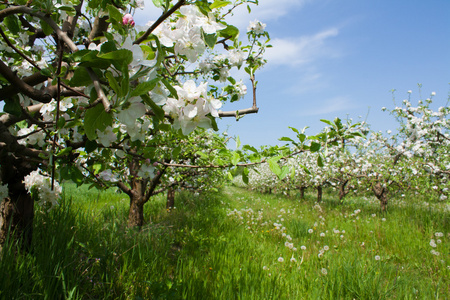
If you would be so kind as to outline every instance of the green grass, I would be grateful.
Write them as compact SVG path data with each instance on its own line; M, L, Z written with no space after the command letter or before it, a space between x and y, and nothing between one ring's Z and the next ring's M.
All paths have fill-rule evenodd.
M48 213L37 213L35 225L32 252L27 254L18 253L13 245L8 244L0 261L0 299L450 299L450 216L444 205L422 205L423 199L412 199L393 202L387 213L381 215L377 202L359 197L350 198L341 206L332 195L326 195L320 206L314 204L314 195L308 195L304 202L292 198L254 193L238 188L228 187L219 193L197 196L187 193L176 194L176 209L167 213L163 197L157 197L145 206L146 225L139 231L126 227L129 200L122 194L65 186L65 198L60 207ZM430 239L435 239L436 248L430 245ZM442 232L444 237L436 237L435 232ZM439 256L432 254L430 250L439 251Z

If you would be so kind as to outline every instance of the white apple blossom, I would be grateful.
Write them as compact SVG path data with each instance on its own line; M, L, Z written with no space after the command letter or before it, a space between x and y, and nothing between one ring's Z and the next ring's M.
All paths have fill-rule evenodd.
M110 126L108 126L104 131L96 130L98 138L97 140L105 147L109 147L110 146L112 142L116 141L117 137L115 133L113 132L113 128Z
M266 26L267 25L257 20L253 20L255 21L250 21L248 28L247 26L247 31L249 32L253 32L257 34L262 34L264 31Z
M137 174L139 176L143 178L152 178L155 176L155 172L156 168L151 164L146 164L148 163L144 164L143 164Z
M51 208L58 204L58 200L62 191L62 188L57 181L54 181L54 186L52 191L51 177L42 175L40 169L32 172L28 175L24 177L24 181L25 187L29 193L32 193L39 198L38 204L42 206L45 205L49 205Z
M111 170L109 169L104 171L103 171L98 174L99 178L105 181L115 183L113 182L118 182L118 178L116 174L113 174Z
M146 107L142 102L141 104L141 99L137 97L134 97L129 99L125 109L122 109L117 115L118 120L122 123L130 127L135 125L137 119L140 118L145 115L146 111Z

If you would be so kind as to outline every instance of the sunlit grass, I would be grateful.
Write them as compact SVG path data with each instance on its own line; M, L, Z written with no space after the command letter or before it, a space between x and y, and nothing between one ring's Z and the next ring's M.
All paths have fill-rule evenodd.
M254 193L241 189L229 187L219 193L201 196L184 193L177 194L176 208L169 212L165 210L165 197L157 197L145 206L147 224L140 230L126 228L128 198L114 191L102 192L68 186L62 206L47 214L37 213L32 253L19 255L11 244L0 262L0 299L24 298L120 299L403 299L450 299L450 222L448 209L420 205L414 199L394 202L387 213L381 215L377 202L357 197L349 198L342 206L330 195L325 195L323 203L316 205L314 195L308 195L306 200Z

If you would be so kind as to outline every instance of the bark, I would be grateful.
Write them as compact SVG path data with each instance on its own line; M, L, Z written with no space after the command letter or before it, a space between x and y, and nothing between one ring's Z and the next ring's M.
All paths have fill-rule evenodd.
M2 162L2 169L3 183L8 185L9 197L3 200L0 205L0 252L6 240L17 242L22 250L29 251L31 246L32 236L32 228L34 216L34 202L30 195L28 194L22 181L25 175L32 171L31 167L23 163L15 164L19 161L11 158L8 161Z
M319 204L322 200L322 193L323 195L322 187L320 184L317 188L317 201Z
M29 194L25 193L19 195L15 200L11 200L11 198L6 198L0 205L0 252L8 238L19 243L21 249L25 251L29 251L31 247L32 237L32 228L34 216L34 202Z
M175 206L175 190L173 188L169 188L167 192L167 196L166 209L169 210L174 208Z
M130 198L130 207L128 219L128 227L141 227L144 223L144 206L145 202L144 191L144 183L140 180L136 180L132 182L132 186L133 185Z
M339 185L339 199L342 204L344 197L348 194L348 190L345 189L346 186L348 182L348 180L347 180L343 182Z
M303 200L305 199L305 193L306 187L302 186L301 186L299 190L300 192L300 199Z
M380 206L382 211L386 211L388 202L387 194L387 190L384 186L383 188L382 184L379 182L372 186L372 189L375 195L380 202Z

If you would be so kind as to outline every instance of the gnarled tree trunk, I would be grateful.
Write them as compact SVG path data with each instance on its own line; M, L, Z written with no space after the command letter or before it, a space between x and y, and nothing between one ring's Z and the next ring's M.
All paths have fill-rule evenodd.
M3 200L0 205L0 252L4 244L8 238L19 243L21 249L26 251L30 250L32 238L32 231L34 215L34 202L32 198L25 188L23 181L24 177L33 170L32 166L10 156L6 156L9 160L2 161L1 170L2 180L3 184L7 184L9 192L9 197Z
M350 191L346 190L346 186L349 180L344 180L346 181L342 182L341 183L339 186L339 199L342 204L344 198L348 193Z
M387 193L387 189L379 182L372 186L372 189L375 195L380 202L380 206L382 211L386 211L388 202Z

